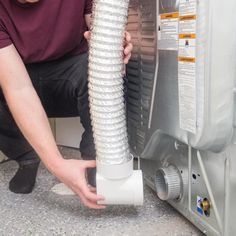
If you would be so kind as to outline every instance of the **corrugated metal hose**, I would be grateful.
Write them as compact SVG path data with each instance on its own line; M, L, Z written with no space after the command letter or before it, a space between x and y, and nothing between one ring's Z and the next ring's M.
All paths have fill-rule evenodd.
M105 165L121 164L130 161L131 157L128 143L128 139L126 123L123 81L123 72L124 70L123 55L124 33L127 19L127 15L129 0L95 0L93 8L92 25L89 58L89 96L90 108L96 151L97 161Z

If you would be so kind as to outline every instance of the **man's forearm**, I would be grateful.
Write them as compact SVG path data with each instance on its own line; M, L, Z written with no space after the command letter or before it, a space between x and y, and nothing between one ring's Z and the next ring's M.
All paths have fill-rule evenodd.
M33 87L29 86L12 91L5 91L5 96L9 107L11 111L18 126L28 141L34 149L38 154L44 163L51 172L54 172L58 162L61 158L61 156L56 145L47 117L43 109L39 99Z
M31 82L28 74L21 60L13 46L8 46L10 47L0 50L0 86L1 86L11 112L18 126L25 137L38 154L50 171L54 173L55 169L62 158L58 150L45 112Z

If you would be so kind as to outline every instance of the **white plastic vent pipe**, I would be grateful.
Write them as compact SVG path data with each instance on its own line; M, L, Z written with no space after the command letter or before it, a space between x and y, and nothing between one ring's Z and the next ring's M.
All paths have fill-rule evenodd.
M143 202L143 183L141 170L133 171L133 159L130 153L127 134L125 110L123 86L123 72L124 68L123 59L123 46L125 26L126 25L129 0L94 0L93 11L91 37L89 55L89 94L90 110L93 129L93 134L95 143L97 160L97 193L104 196L105 200L100 204L124 204L141 205Z

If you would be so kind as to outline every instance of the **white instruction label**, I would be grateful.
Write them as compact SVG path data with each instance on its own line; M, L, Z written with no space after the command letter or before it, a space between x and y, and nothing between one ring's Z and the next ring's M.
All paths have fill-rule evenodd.
M196 13L197 9L196 0L180 0L179 31L178 52L178 74L179 96L179 104L180 124L180 128L187 131L195 134L196 132L197 113L196 94Z
M180 14L181 16L190 15L195 15L197 11L197 1L195 0L180 0L179 9Z
M179 64L178 68L179 72L179 101L180 123L180 128L187 131L194 133L196 133L196 118L197 120L196 113L196 83L194 78L196 77L196 64L194 60L190 59L189 61L184 58L179 58Z
M178 50L178 44L179 24L179 13L177 12L172 13L160 14L159 19L158 41L158 49L161 50Z

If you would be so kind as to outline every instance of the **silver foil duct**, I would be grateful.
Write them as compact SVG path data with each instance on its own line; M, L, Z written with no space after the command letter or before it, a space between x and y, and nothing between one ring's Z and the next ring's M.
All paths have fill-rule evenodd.
M131 157L129 149L126 122L123 86L123 72L124 68L123 61L123 53L124 33L126 24L129 0L94 0L91 36L89 58L89 96L90 108L97 159L102 164L108 165L121 164L125 163L131 160Z

